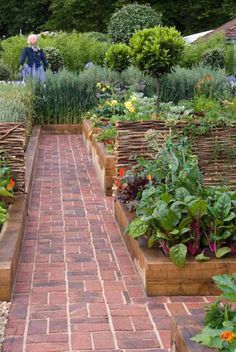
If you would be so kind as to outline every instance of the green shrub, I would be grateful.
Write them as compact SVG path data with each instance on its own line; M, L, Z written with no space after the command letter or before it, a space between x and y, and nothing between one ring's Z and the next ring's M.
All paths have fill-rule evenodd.
M225 55L223 49L219 49L215 48L216 49L209 49L204 52L201 58L201 64L204 66L208 66L214 69L221 69L225 68L225 64L226 60L225 59Z
M134 62L139 68L140 70L149 74L156 79L157 85L157 109L159 109L160 95L160 78L166 73L170 72L173 66L180 62L185 43L179 32L175 28L171 28L158 26L157 27L136 32L130 41Z
M0 62L0 81L8 81L10 78L10 71L7 65L5 64L4 63L1 59Z
M165 76L161 80L161 101L165 102L172 101L176 103L181 100L189 99L193 98L196 91L196 84L206 76L210 76L213 78L209 85L209 93L211 93L212 97L218 98L222 98L230 94L230 87L227 79L225 70L213 70L208 67L201 67L201 66L190 69L177 66L171 73Z
M188 68L195 66L201 63L202 56L206 50L213 49L222 49L225 54L225 61L226 69L228 73L233 73L233 44L227 44L225 38L223 34L217 34L207 39L201 39L195 43L186 45L185 48L181 66Z
M64 60L62 55L58 48L50 47L44 50L48 64L48 68L52 70L53 72L57 72L62 69L64 64Z
M53 47L58 49L62 55L64 60L64 66L69 70L77 72L84 69L85 64L90 61L98 65L102 65L104 62L105 54L111 44L109 41L102 41L97 39L97 36L94 36L90 33L68 33L60 32L53 35L42 34L39 40L39 45L43 50L49 47ZM3 60L10 68L12 79L16 76L19 71L19 62L21 54L25 46L27 46L27 38L23 36L15 36L2 41L3 50ZM100 35L105 39L104 35Z
M129 67L131 63L131 51L130 47L125 44L120 43L114 45L110 47L106 53L105 58L105 62L107 66L108 67L112 70L116 71L120 73Z
M140 5L136 3L125 6L113 14L113 15L108 26L108 32L111 37L113 42L117 43L118 42L122 42L127 44L132 36L136 31L141 29L155 27L161 23L161 15L156 12L152 9L150 5Z

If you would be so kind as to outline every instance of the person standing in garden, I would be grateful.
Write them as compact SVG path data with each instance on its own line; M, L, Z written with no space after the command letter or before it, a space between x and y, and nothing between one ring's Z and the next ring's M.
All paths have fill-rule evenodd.
M22 66L21 71L22 80L25 81L26 78L29 77L33 78L36 77L38 78L40 82L44 82L45 78L45 72L48 65L45 54L42 49L41 49L37 46L38 40L38 36L34 34L32 34L28 36L28 42L29 46L24 49L20 59L20 65ZM24 64L26 60L27 60L26 64Z

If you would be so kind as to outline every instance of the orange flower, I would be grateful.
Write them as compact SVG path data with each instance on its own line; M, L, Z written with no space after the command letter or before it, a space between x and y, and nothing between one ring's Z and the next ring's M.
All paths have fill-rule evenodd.
M13 187L12 184L9 183L6 188L7 188L8 191L11 191Z
M229 331L225 331L220 334L220 338L223 340L227 340L225 341L230 342L234 340L236 336L236 334L232 333L234 332Z
M15 181L12 179L10 179L10 183L12 186L13 188L15 185Z
M119 176L122 177L125 175L125 168L121 168L119 171Z
M146 177L148 181L151 181L152 179L152 175L147 175Z

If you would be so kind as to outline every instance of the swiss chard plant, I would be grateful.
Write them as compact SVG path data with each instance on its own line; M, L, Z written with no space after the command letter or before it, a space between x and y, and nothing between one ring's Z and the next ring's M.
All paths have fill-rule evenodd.
M224 275L218 275L213 278L215 282L219 289L224 293L220 296L230 302L222 303L220 298L215 303L205 306L205 316L204 327L202 331L197 335L191 338L192 340L210 348L214 348L220 351L225 352L236 352L236 310L232 306L231 302L236 302L236 274L228 275Z
M225 187L204 187L196 158L192 153L185 138L178 141L169 137L161 148L152 141L152 146L156 151L155 159L149 161L141 160L139 164L139 177L146 175L148 182L136 197L137 204L136 209L137 218L131 222L128 228L128 234L135 239L143 235L147 240L149 248L156 245L160 247L165 255L169 257L178 267L183 267L188 256L192 256L199 261L207 261L213 255L219 258L230 253L235 255L236 241L235 231L236 225L236 192L230 190ZM128 186L123 182L123 196ZM121 181L128 180L125 174Z

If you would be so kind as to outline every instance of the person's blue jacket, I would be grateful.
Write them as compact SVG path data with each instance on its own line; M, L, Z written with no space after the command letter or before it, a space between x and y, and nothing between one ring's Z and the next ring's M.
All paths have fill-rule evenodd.
M34 50L30 47L26 47L23 52L20 59L20 66L21 64L22 66L27 58L27 64L31 67L35 64L37 69L41 64L45 67L44 68L45 70L48 65L48 63L47 61L44 53L42 49Z

